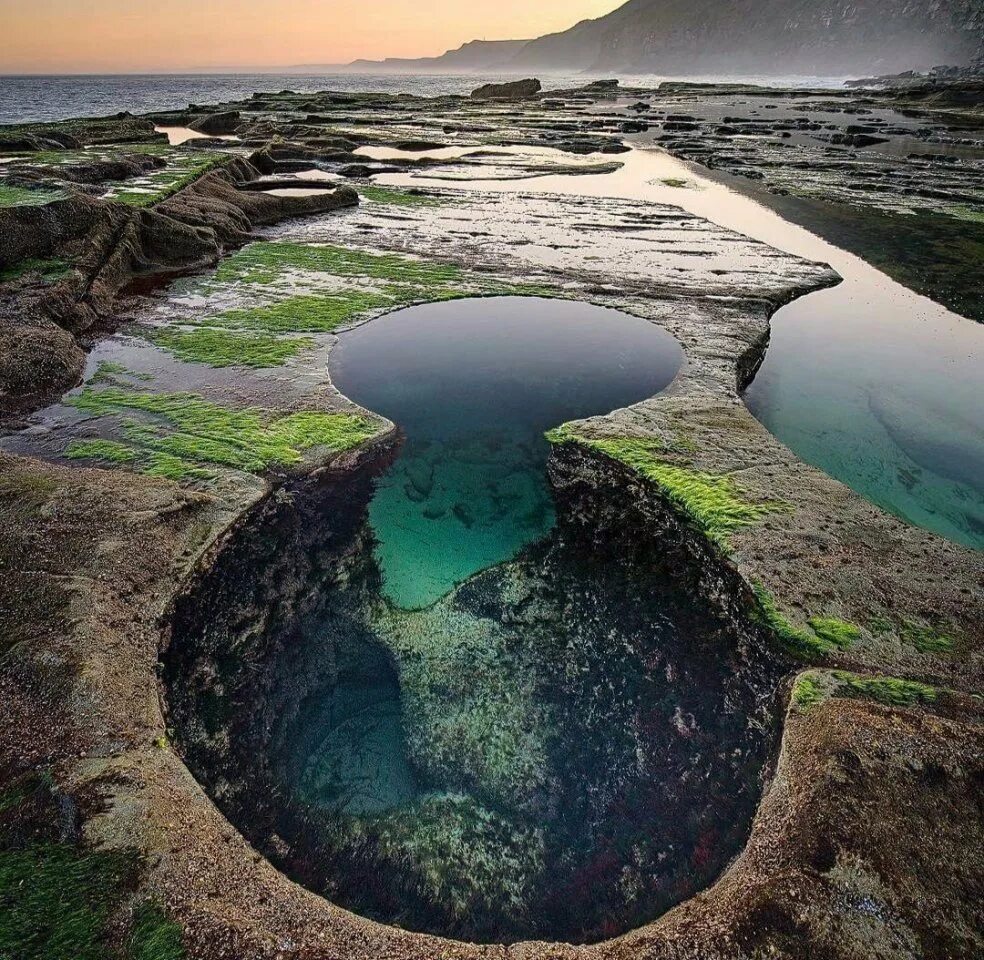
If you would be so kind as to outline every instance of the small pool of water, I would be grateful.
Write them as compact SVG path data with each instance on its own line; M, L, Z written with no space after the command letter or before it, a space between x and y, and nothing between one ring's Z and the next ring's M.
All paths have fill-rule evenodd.
M543 432L568 420L605 413L650 397L668 386L682 363L682 350L673 337L649 321L590 304L525 297L496 297L430 304L392 313L342 335L328 363L333 382L346 396L395 422L406 436L402 454L380 484L370 508L386 595L394 605L412 610L431 604L468 576L506 559L550 530L555 519L544 472L549 449Z
M984 406L981 402L984 327L902 286L868 263L793 223L741 191L749 189L746 182L678 160L660 149L637 149L619 156L623 168L606 176L549 176L515 185L492 180L469 183L474 189L620 197L669 204L795 255L830 264L845 280L838 286L804 296L776 312L766 360L744 396L751 412L798 456L843 482L884 509L958 543L984 550ZM419 173L390 175L377 179L389 185L447 187L446 183Z

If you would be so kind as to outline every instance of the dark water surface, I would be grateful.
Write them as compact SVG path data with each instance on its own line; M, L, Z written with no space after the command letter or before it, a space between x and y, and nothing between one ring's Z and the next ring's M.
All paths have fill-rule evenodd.
M555 518L544 471L549 449L543 432L572 419L604 413L647 398L667 387L682 363L682 350L671 336L648 321L589 304L533 298L502 297L429 304L390 314L343 335L330 357L330 373L337 388L360 404L393 420L407 436L400 458L380 484L370 509L387 596L397 606L413 609L429 605L471 574L506 559L550 530Z

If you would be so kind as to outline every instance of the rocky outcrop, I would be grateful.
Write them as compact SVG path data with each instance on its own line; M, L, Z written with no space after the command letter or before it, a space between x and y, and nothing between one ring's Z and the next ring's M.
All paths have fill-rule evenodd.
M471 95L472 99L492 99L515 100L527 99L536 96L542 89L541 82L537 79L526 79L499 84L486 84L472 91Z
M236 158L151 208L139 208L77 194L44 205L0 208L0 268L16 271L22 263L61 257L75 266L54 284L34 284L30 269L16 281L12 295L0 298L0 345L5 359L0 364L0 413L22 412L71 387L79 380L85 357L76 339L111 318L117 296L134 280L205 265L218 257L224 248L246 242L255 227L290 217L356 205L359 199L353 188L343 187L308 196L285 196L240 189L260 176L262 171L245 159ZM262 154L256 158L260 167L266 166Z
M213 136L217 136L233 134L238 126L240 121L239 111L211 112L187 124L191 130Z

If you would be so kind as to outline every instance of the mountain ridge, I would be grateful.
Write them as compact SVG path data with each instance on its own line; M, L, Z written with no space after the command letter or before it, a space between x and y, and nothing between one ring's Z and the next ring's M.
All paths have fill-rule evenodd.
M984 5L978 0L630 0L614 11L597 19L583 20L568 29L531 40L473 41L438 57L376 61L356 61L349 68L401 70L494 70L520 73L531 69L655 73L667 75L734 74L868 75L913 69L922 70L941 64L968 65L984 50Z

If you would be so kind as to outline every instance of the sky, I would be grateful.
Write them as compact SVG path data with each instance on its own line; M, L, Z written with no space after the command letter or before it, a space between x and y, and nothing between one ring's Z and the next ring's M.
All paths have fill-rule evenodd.
M434 56L471 39L524 39L567 28L582 19L601 16L621 5L624 0L0 0L0 73L163 72L225 67L267 67L348 62L357 58Z

